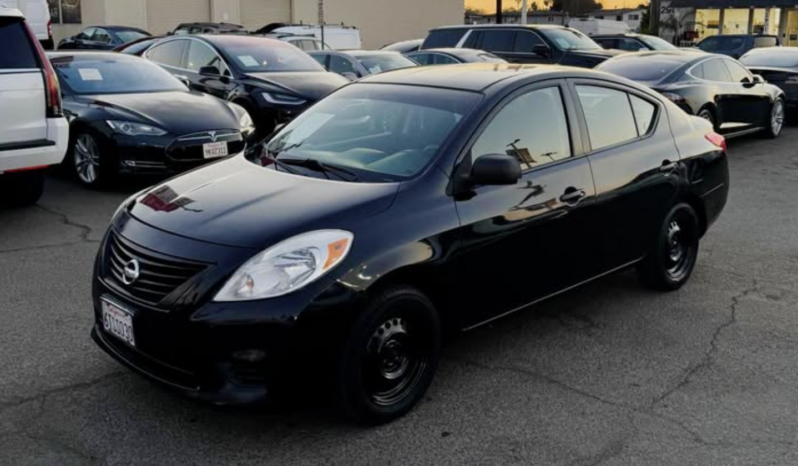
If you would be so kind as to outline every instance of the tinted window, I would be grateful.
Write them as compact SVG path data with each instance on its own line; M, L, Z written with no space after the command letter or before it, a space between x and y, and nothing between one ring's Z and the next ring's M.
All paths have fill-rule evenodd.
M91 40L92 37L96 31L96 29L94 28L87 28L80 32L76 37L77 39L86 40Z
M493 52L510 52L515 50L515 37L516 35L514 31L504 31L499 30L495 31L483 31L480 47L481 49Z
M597 67L597 69L619 75L635 81L656 83L668 76L680 67L684 65L684 61L679 60L664 56L651 56L643 58L636 56L621 56L604 62Z
M16 69L39 68L33 46L29 38L23 22L15 19L10 19L0 18L0 44L2 44L3 50L0 54L0 69Z
M648 47L640 42L636 40L627 38L622 38L619 42L618 48L621 50L630 51L639 51L642 49L647 49Z
M420 65L424 66L433 64L434 59L431 54L421 53L412 54L407 56L416 62Z
M577 86L577 91L582 108L584 112L591 144L593 150L597 150L637 138L638 134L637 127L628 96L625 92L601 87L589 86Z
M630 95L630 99L637 126L638 134L642 136L650 132L651 129L654 122L654 118L656 113L656 106L649 102L636 96Z
M717 51L722 51L735 50L743 46L745 41L743 37L718 36L714 36L704 40L697 45L702 50L710 52Z
M435 54L434 57L434 64L437 65L448 65L460 63L458 61L446 55L440 54Z
M444 29L440 30L431 31L429 35L423 43L423 48L430 48L453 47L461 40L466 31L465 29Z
M94 33L91 40L102 43L110 43L112 39L108 32L106 30L97 28Z
M223 50L232 61L245 72L276 72L299 71L325 71L322 67L307 54L291 44L272 40L233 35L225 35L215 38L217 47Z
M752 78L750 74L743 66L736 62L729 60L724 60L724 61L731 76L731 80L738 83L747 82L752 82Z
M59 81L73 92L79 94L101 94L134 93L169 91L185 91L185 86L170 74L155 64L146 60L120 55L126 59L63 57L59 57L51 60L58 75Z
M191 41L189 47L188 59L186 68L192 71L199 72L201 67L216 67L219 71L219 75L229 75L229 71L218 54L205 44L195 41Z
M541 33L545 35L550 41L556 43L561 50L592 50L601 49L600 46L587 36L576 30L567 28L552 28L550 29L540 29Z
M401 54L395 53L391 53L389 54L371 55L359 56L355 57L362 66L366 68L370 74L375 74L394 70L416 66L416 63Z
M765 37L754 37L754 43L753 48L767 47L773 47L777 46L777 37L770 37L765 36Z
M515 52L524 53L530 53L536 45L543 45L544 43L536 34L531 32L525 31L519 31L516 35L515 48Z
M117 35L120 40L124 43L130 42L136 40L146 37L148 37L148 35L142 32L129 30L124 31L117 31L116 35Z
M315 60L321 65L329 69L328 62L328 60L329 56L324 54L314 54L310 56Z
M616 41L613 39L596 39L596 42L604 48L607 49L611 49L616 48L615 43Z
M509 154L518 158L524 169L571 157L570 140L566 116L559 88L553 87L530 92L518 97L501 109L482 134L472 148L471 153L474 158L490 154ZM546 109L545 113L536 109Z
M355 66L349 59L335 55L331 55L330 58L329 67L330 71L341 74L346 73L353 73L358 75L358 73Z
M157 63L175 67L182 67L182 59L184 47L187 41L185 40L174 40L152 47L147 53L147 58Z
M731 79L726 68L721 59L712 59L701 64L699 73L693 73L698 77L711 81L722 82L730 82Z

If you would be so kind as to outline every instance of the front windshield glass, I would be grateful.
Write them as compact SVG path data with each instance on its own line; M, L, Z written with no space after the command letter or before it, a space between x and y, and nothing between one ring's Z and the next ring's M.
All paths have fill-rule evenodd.
M780 48L776 48L772 51L757 51L744 55L740 60L741 63L749 67L764 67L787 68L798 68L798 54L794 51Z
M279 132L266 146L256 162L268 168L305 175L350 181L375 182L393 182L407 179L417 174L433 161L446 140L481 99L480 95L470 92L384 84L355 84L342 89L312 107ZM318 162L333 169L320 171ZM342 171L349 172L350 176L342 175Z
M639 36L639 39L646 44L647 47L652 50L676 50L677 47L661 38L654 36Z
M398 53L392 54L380 54L357 56L355 57L362 66L368 70L369 74L375 74L400 69L417 66L415 62Z
M185 91L186 87L182 83L160 67L144 59L130 57L126 59L106 58L97 58L68 56L52 58L52 63L57 73L60 83L76 94L105 94Z
M550 29L540 29L539 32L546 36L549 40L553 42L562 50L602 50L602 47L587 36L576 30L565 28L554 28Z
M223 39L217 39L218 45L232 60L240 69L247 73L258 72L297 72L316 71L325 72L324 68L312 58L300 49L290 44L278 40L254 38L242 36L228 35Z

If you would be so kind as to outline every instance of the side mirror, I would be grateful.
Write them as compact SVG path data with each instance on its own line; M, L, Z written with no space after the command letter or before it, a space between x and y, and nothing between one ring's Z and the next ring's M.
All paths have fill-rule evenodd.
M355 80L359 79L358 75L352 72L344 72L340 74L351 81L355 81Z
M221 72L218 67L214 66L204 66L199 68L199 74L203 76L220 76Z
M511 185L516 184L523 174L519 162L515 157L505 154L489 154L477 158L474 162L471 173L470 181L472 185Z
M544 44L538 44L540 45L535 45L532 50L532 54L533 53L540 56L544 58L548 58L551 57L551 48L548 46Z

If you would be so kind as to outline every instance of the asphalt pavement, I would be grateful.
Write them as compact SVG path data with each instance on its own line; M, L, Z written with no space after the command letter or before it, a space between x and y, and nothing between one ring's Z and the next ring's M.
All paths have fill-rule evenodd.
M455 339L446 349L439 372L426 400L406 417L386 426L364 428L347 424L325 405L312 405L281 413L215 408L182 398L131 373L97 349L88 336L93 321L90 296L92 264L101 237L118 203L140 187L134 184L103 192L85 190L64 176L51 176L38 207L0 211L0 465L341 465L798 465L798 204L798 128L789 127L778 141L753 137L730 141L731 191L727 209L702 242L698 267L691 281L678 292L663 294L642 289L632 272L614 275Z

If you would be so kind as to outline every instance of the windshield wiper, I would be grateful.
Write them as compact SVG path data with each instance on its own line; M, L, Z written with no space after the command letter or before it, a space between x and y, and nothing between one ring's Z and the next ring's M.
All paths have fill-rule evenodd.
M301 173L296 170L289 164L277 159L276 154L268 149L264 149L263 154L259 157L262 165L264 160L273 164L277 167L281 168L287 172L292 174L301 175Z
M329 179L328 173L333 173L340 178L346 181L359 181L359 176L354 172L342 167L327 164L316 159L306 158L282 158L278 161L286 165L298 166L321 172Z

